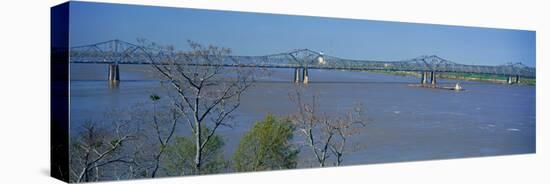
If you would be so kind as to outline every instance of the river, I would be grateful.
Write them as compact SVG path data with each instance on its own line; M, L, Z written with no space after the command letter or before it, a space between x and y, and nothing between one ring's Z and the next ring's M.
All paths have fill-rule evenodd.
M458 92L447 90L412 87L407 84L419 84L420 78L396 76L375 73L326 70L309 70L310 83L306 88L308 92L320 95L320 106L322 111L333 112L344 111L359 102L363 104L368 121L361 133L352 139L352 144L360 143L362 148L350 153L344 157L344 165L436 159L531 153L535 153L535 87L474 82L459 81L466 90ZM107 82L107 66L100 64L72 64L70 90L71 133L75 133L84 121L97 119L112 109L124 109L147 100L150 94L159 92L160 82L152 76L149 66L141 65L120 65L121 82L117 88L110 88ZM234 152L240 138L251 126L254 122L262 119L268 113L285 116L294 112L296 105L289 100L289 93L294 90L295 84L291 82L294 69L273 69L270 77L261 79L243 95L241 105L234 114L235 128L221 128L218 133L226 139L225 153L228 158ZM445 86L453 86L457 81L439 79L438 84ZM306 159L311 157L305 150L299 157ZM188 130L182 130L182 134L188 134Z

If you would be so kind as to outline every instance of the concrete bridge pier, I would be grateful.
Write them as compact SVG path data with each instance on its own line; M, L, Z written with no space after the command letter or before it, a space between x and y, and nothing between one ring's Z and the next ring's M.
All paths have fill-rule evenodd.
M427 83L427 74L428 76L427 72L423 71L422 73L421 71L421 84L423 85Z
M109 68L108 81L111 83L118 83L120 79L119 72L119 68L118 64L109 64Z
M295 83L299 83L300 81L300 68L294 68L294 81Z
M436 73L437 72L433 71L431 73L431 79L430 82L431 80L431 85L436 85Z
M304 84L308 84L309 80L308 69L306 68L302 68L302 80Z

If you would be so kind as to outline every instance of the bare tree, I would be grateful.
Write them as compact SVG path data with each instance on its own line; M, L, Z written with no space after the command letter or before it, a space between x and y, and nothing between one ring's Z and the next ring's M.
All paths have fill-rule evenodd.
M166 149L175 137L177 125L180 123L179 119L181 119L178 112L158 96L154 94L150 96L148 101L139 102L126 109L114 110L108 113L106 118L110 120L117 119L121 119L131 123L127 131L132 131L133 136L132 141L128 142L119 152L125 155L133 160L133 164L117 164L105 169L110 169L111 176L103 177L105 179L128 179L137 178L160 177L162 169L162 160L165 156Z
M154 126L152 115L156 108L150 108L150 102L144 102L146 101L134 104L128 109L122 109L123 112L117 111L112 112L109 116L109 118L122 118L131 123L129 131L133 131L134 138L127 144L121 152L129 157L131 157L134 162L133 164L122 165L118 165L113 172L120 174L114 179L122 178L127 179L151 177L152 170L154 169L155 161L154 159L160 147L158 143L157 135ZM167 121L161 121L163 129L165 125L171 123ZM163 115L159 115L156 117L160 117Z
M357 104L352 111L346 113L342 116L338 116L333 119L331 127L335 133L336 137L330 144L330 148L332 152L336 157L336 161L335 165L340 166L343 161L343 156L348 150L346 149L348 145L347 145L349 137L356 135L361 133L361 128L365 126L365 124L361 114L363 109L361 104Z
M163 153L165 152L169 142L173 136L175 132L179 116L176 110L172 108L169 108L169 114L167 114L169 118L167 121L163 121L161 117L162 113L158 113L157 110L158 101L160 100L160 96L152 94L150 98L153 104L153 118L152 122L159 145L158 151L154 157L154 167L151 176L153 178L155 178L159 169Z
M119 163L132 164L133 160L120 153L122 146L133 138L133 135L126 130L127 128L126 123L120 122L115 123L114 129L102 127L95 123L88 122L83 126L83 130L78 137L73 139L70 144L72 144L70 161L71 167L71 179L75 182L80 182L99 181L102 176L101 168Z
M295 102L298 108L298 112L291 117L297 128L298 133L305 138L304 145L310 148L313 155L320 167L326 166L327 160L332 153L336 158L334 165L340 166L343 161L344 154L347 150L346 148L349 137L359 134L361 129L365 124L362 115L362 105L360 104L356 105L353 110L342 115L330 115L326 112L319 112L318 95L311 95L311 102L303 99L307 98L300 89L297 88L294 93L289 94L291 101Z
M188 41L191 51L185 52L177 52L171 47L162 47L155 44L149 44L145 46L149 51L147 54L154 68L165 78L167 83L172 87L175 92L177 97L171 99L177 108L186 121L194 136L195 142L196 152L194 161L197 174L201 174L201 166L205 147L220 126L231 126L230 122L232 112L239 107L242 93L248 89L253 83L253 70L239 67L238 62L230 57L231 50L227 48L221 48L214 46L208 46L206 47L192 41ZM234 64L232 68L224 67L225 64Z

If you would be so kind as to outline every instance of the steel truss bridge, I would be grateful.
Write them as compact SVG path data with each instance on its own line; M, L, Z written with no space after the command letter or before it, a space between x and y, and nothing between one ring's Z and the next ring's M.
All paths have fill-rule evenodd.
M535 68L526 66L521 63L510 63L496 66L478 65L470 65L462 64L447 60L435 55L425 55L414 58L394 61L362 60L347 59L329 55L307 49L298 49L287 52L260 56L241 56L231 55L226 57L223 62L215 65L222 65L226 67L252 67L275 68L290 68L295 69L294 78L295 82L301 81L307 84L308 80L308 69L356 70L369 71L377 70L380 71L401 71L418 72L422 75L421 83L426 83L430 75L432 85L435 84L435 74L440 72L499 75L504 76L508 76L508 83L513 83L512 78L515 78L515 82L519 83L520 77L535 78L536 74ZM153 59L159 61L162 65L162 58L166 57L170 54L168 50L146 47L116 39L93 44L71 47L69 51L69 58L70 63L110 64L109 76L109 80L119 81L118 64L152 64Z

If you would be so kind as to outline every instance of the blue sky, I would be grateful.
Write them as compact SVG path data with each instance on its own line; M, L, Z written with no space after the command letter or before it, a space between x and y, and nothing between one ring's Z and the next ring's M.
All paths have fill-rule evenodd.
M234 55L263 55L283 52L300 48L307 48L318 51L323 51L328 55L352 59L397 60L412 58L422 55L436 55L458 63L485 65L497 65L512 62L521 62L529 66L535 66L535 31L450 26L344 19L235 12L143 6L78 2L72 2L70 18L70 45L81 45L110 40L115 38L135 43L137 38L145 38L160 44L173 45L179 49L188 49L186 44L188 39L204 44L210 44L231 48Z

